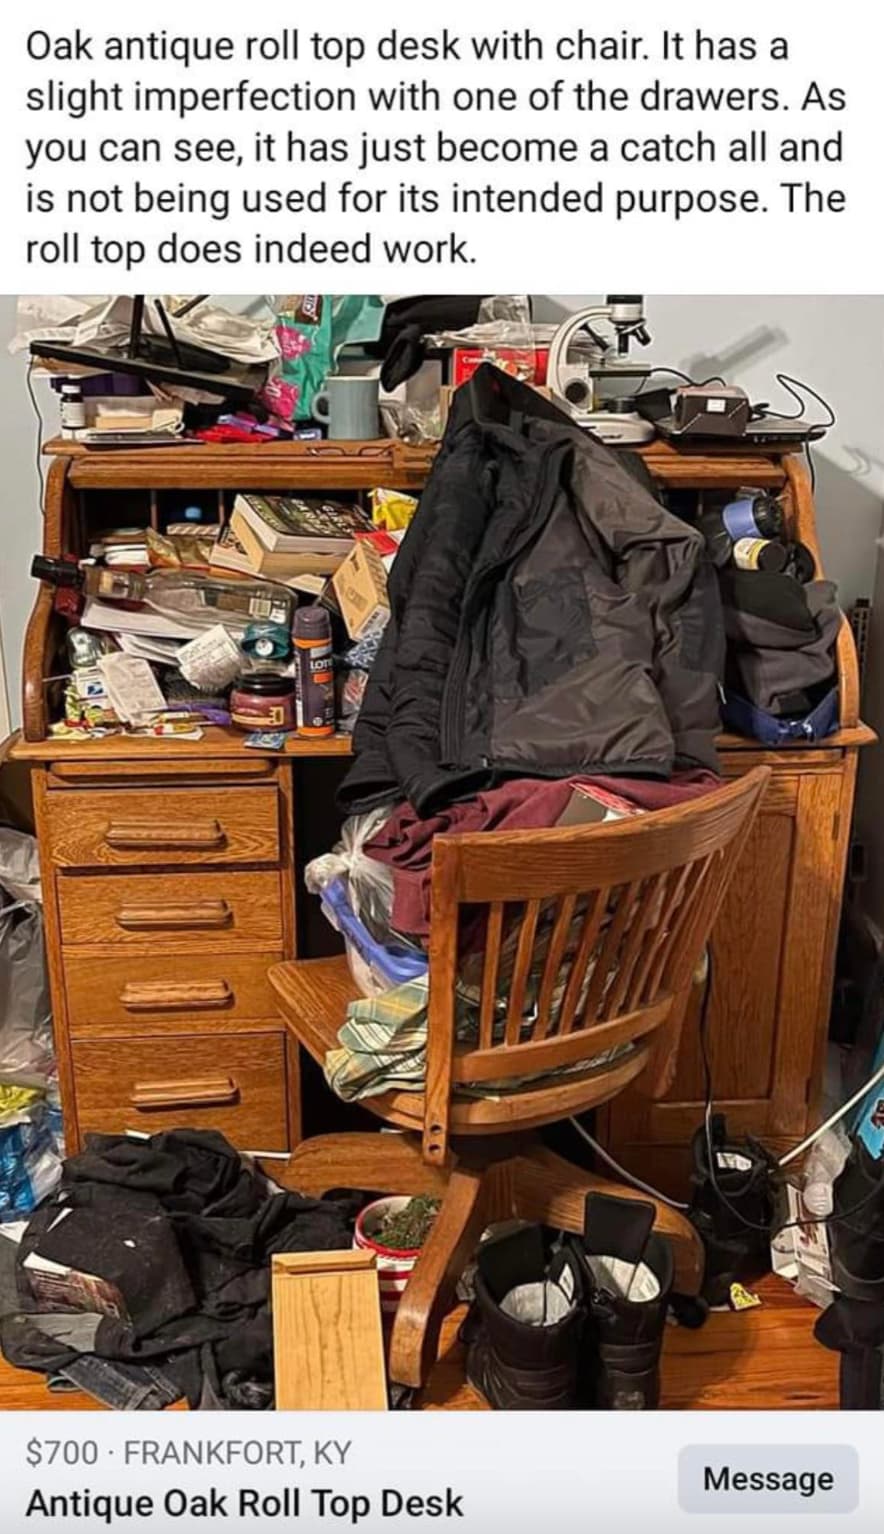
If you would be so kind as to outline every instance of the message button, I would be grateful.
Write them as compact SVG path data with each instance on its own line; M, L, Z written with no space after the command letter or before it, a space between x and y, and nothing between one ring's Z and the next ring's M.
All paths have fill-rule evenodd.
M842 1514L856 1511L859 1501L859 1463L857 1451L849 1445L769 1445L695 1445L685 1448L679 1456L679 1501L684 1512L707 1514Z

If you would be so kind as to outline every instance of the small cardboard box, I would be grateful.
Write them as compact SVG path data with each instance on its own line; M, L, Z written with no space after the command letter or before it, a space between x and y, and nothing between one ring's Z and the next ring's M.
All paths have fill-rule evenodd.
M385 567L379 555L369 542L359 539L332 578L332 584L339 607L351 640L357 641L379 636L385 627L390 615Z
M633 816L639 813L636 807L620 797L595 785L577 785L572 786L571 796L557 822L557 826L584 826Z
M451 382L455 388L469 381L482 363L491 362L503 371L528 383L541 385L546 384L549 347L536 347L532 344L524 347L501 345L466 347L454 347L452 354Z

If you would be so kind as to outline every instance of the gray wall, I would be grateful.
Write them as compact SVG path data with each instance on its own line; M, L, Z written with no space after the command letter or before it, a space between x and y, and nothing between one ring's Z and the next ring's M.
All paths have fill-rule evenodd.
M816 450L819 524L828 573L839 582L844 602L872 592L884 491L884 299L860 297L663 297L650 297L647 311L654 344L645 355L656 364L672 364L699 378L720 372L775 408L790 410L790 401L776 389L772 374L781 369L808 381L832 402L839 424ZM19 717L21 643L34 591L27 572L31 555L40 546L40 514L36 457L37 425L25 385L26 359L9 356L5 345L14 332L15 298L0 295L0 450L3 467L3 497L0 524L0 610L12 719ZM597 299L596 295L545 296L537 300L537 318L554 319ZM57 411L44 383L36 385L49 432L57 428Z

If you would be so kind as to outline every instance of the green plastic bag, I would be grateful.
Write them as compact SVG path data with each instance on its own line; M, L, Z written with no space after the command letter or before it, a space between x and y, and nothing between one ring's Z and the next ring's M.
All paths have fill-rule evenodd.
M328 376L335 371L337 360L343 347L376 340L379 335L385 306L381 297L361 295L324 296L308 295L290 295L279 301L275 334L281 357L279 370L268 382L262 396L263 402L278 416L287 422L311 420L313 400L323 387Z

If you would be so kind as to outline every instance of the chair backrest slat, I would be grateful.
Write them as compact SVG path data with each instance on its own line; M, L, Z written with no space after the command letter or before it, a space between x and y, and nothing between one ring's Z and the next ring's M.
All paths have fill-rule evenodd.
M650 1036L669 1020L675 998L683 992L695 970L771 772L758 767L736 782L669 810L589 827L435 838L433 854L427 1080L424 1132L424 1158L438 1162L447 1156L452 1096L457 1085L470 1084L472 1099L484 1081L507 1093L507 1117L514 1127L555 1119L556 1086L572 1104L584 1074L592 1101L604 1102L626 1078L647 1067ZM462 1004L475 998L472 1023Z
M649 1000L655 999L665 986L667 974L674 955L680 953L682 945L690 931L702 898L705 880L712 867L716 854L711 854L690 864L687 887L670 929L660 946L648 981L647 996Z
M665 875L665 887L658 922L645 936L641 957L631 977L625 1004L628 1011L639 1005L644 997L651 970L660 949L665 945L676 912L685 895L692 865L687 864L679 868L674 868Z
M598 1015L603 1019L615 1018L621 1011L642 947L646 933L655 916L659 917L665 875L657 875L645 881L638 899L633 909L621 951L618 957L616 973L603 999L603 1003Z
M610 915L610 920L594 962L594 968L582 1011L581 1025L585 1027L596 1019L605 993L614 973L621 942L641 892L642 880L635 880L618 891Z
M555 1020L553 1014L553 1003L563 959L572 925L577 898L573 893L562 897L557 904L557 912L549 943L540 983L537 1006L537 1019L534 1031L535 1038L545 1038L551 1032Z
M521 1038L526 999L527 982L531 971L540 906L540 900L534 899L527 902L520 924L514 965L507 1007L504 1042L508 1046L517 1045Z
M603 919L606 913L610 891L606 886L593 891L586 913L576 952L570 967L560 1012L558 1031L559 1035L566 1035L572 1031L582 990L585 984L588 965L597 941Z
M490 904L488 912L479 1017L479 1048L483 1050L491 1047L496 1010L499 964L504 914L504 904L496 900Z

